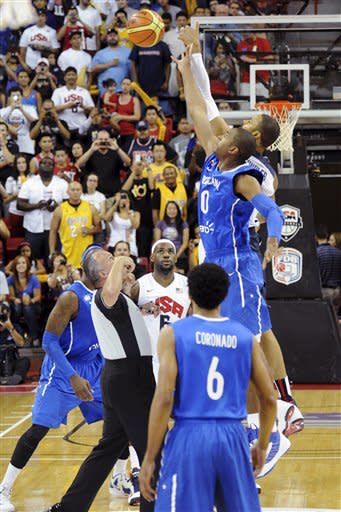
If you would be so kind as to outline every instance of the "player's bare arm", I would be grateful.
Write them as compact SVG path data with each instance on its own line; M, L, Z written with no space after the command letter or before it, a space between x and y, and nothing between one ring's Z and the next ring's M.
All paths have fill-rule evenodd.
M58 339L62 334L69 323L73 319L77 316L79 306L77 297L74 293L69 291L61 295L49 316L46 326L43 342L43 347L53 359L56 350L58 350L58 359L56 363L64 358L66 364L66 359L59 344ZM75 372L70 376L70 383L76 395L79 399L84 401L93 400L90 383L81 377ZM50 336L49 344L56 344L56 346L46 345L46 334Z
M191 64L190 60L191 56L191 47L188 47L181 59L173 59L177 64L183 79L186 103L193 121L193 123L199 142L203 147L207 155L215 151L218 141L214 134L210 125L208 119L205 101L197 87L191 71Z
M266 451L273 426L276 419L277 407L277 399L274 388L272 379L263 352L255 338L253 339L252 366L251 380L255 386L260 403L260 426L259 437L256 444L252 447L251 451L255 477L259 474L265 462L266 456Z
M49 238L49 249L51 255L56 250L57 240L57 235L58 231L61 221L61 208L59 205L55 210L53 214L50 227Z
M101 295L102 299L104 303L107 307L112 307L117 301L120 293L124 285L125 280L128 274L132 272L135 268L135 264L133 260L129 257L125 256L114 257L114 261L112 267L103 287Z
M150 411L148 431L148 441L147 448L139 476L140 484L140 490L147 501L154 501L156 493L152 486L152 481L155 465L155 459L161 447L167 428L173 405L175 384L178 371L175 350L175 343L174 332L171 327L165 327L161 332L158 341L158 354L160 366L157 385Z

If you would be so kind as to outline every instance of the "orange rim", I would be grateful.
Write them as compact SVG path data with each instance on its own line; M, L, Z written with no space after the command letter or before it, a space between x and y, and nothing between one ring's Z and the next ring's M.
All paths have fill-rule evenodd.
M270 111L272 115L278 118L285 117L287 112L293 110L300 110L303 104L299 102L291 102L287 100L273 100L266 103L264 102L260 102L255 105L258 110Z

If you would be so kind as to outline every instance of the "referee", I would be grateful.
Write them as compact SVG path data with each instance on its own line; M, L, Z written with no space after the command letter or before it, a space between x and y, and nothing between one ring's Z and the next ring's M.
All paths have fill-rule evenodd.
M146 450L148 420L149 412L155 388L155 383L152 366L152 348L142 315L133 301L120 291L131 278L135 265L130 257L123 256L114 258L110 253L99 248L91 248L83 259L83 269L87 277L91 277L94 283L101 283L105 279L103 287L96 292L92 305L91 313L101 351L105 359L101 382L104 411L104 421L102 438L83 463L70 487L59 503L50 507L49 512L84 512L88 511L95 497L120 455L127 447L129 440L136 450L141 464ZM141 496L140 512L153 512L153 504L148 502Z

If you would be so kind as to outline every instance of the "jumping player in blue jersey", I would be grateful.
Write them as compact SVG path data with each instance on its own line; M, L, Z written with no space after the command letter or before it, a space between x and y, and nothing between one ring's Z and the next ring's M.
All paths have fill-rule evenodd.
M262 409L259 438L250 452L255 475L260 471L264 463L270 435L276 414L276 398L272 382L261 350L252 333L239 323L220 315L220 305L225 298L228 288L228 279L224 270L215 264L205 263L193 269L188 278L189 292L193 308L193 315L164 328L161 332L158 343L160 365L158 382L150 412L147 449L140 473L140 489L146 499L152 501L156 495L155 512L177 511L212 512L218 496L219 510L226 512L260 512L260 507L251 464L248 440L241 421L246 415L246 403L247 389L251 378L257 390ZM162 443L171 413L176 423L167 436L162 456L162 464L156 493L153 487L152 478L155 458Z
M59 298L48 319L43 338L43 347L46 353L42 366L40 379L32 411L32 425L19 439L0 487L0 512L12 512L16 509L10 500L10 495L14 482L21 471L26 465L40 442L46 435L50 428L58 428L62 423L66 424L68 414L73 408L79 407L87 423L92 423L102 419L103 411L100 387L100 377L103 365L103 360L94 328L90 312L91 303L95 288L103 286L102 282L93 282L88 278L84 276L81 281L77 281L65 292Z
M254 208L267 220L268 236L263 265L263 268L278 251L284 216L273 200L264 194L260 188L265 175L262 166L253 164L252 158L256 151L255 139L252 134L241 128L233 128L219 136L215 135L209 122L205 100L196 86L191 67L191 47L187 47L186 53L178 63L184 82L186 100L198 138L206 153L207 157L202 171L198 199L198 213L201 236L206 255L205 261L220 264L229 275L230 283L230 292L221 306L221 313L241 323L260 339L260 334L271 330L271 322L267 306L261 291L264 283L263 272L257 254L250 248L248 224ZM271 442L279 449L270 451L263 472L258 476L264 476L273 468L279 457L289 449L291 442L281 433L274 431ZM250 392L248 425L250 425L250 441L257 437L259 405L255 394Z

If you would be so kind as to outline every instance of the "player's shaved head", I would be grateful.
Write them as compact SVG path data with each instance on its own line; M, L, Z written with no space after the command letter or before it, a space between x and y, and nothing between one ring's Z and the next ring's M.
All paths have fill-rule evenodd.
M271 117L265 113L260 116L260 121L259 128L261 135L261 139L264 147L266 148L273 144L279 136L280 132L280 128L278 123L276 119Z
M238 159L240 164L244 163L250 156L256 154L256 142L254 136L243 128L233 128L230 132L230 137L231 137L230 141L232 145L236 146L239 150L239 157Z

